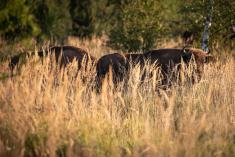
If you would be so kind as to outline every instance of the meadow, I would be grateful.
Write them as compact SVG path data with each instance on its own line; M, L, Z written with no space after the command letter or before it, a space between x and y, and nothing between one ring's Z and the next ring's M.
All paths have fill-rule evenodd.
M54 61L47 57L41 63L36 56L30 59L18 70L14 71L14 77L2 77L10 73L7 62L1 63L0 98L0 156L20 156L31 157L35 156L46 157L50 156L55 157L76 157L106 156L121 157L148 157L152 156L167 157L235 157L235 62L232 56L223 57L215 63L205 66L204 75L198 83L192 84L186 80L180 85L175 85L167 90L156 90L156 85L161 79L157 73L143 84L140 80L142 70L138 66L132 69L130 79L125 87L121 82L116 90L109 77L104 81L100 94L94 88L95 67L91 67L88 71L82 70L76 75L76 62L61 70ZM69 38L68 44L84 48L97 58L115 51L106 47L101 40L97 39L87 42ZM160 47L178 47L178 43L174 41L164 41ZM183 73L190 76L190 69L184 69Z

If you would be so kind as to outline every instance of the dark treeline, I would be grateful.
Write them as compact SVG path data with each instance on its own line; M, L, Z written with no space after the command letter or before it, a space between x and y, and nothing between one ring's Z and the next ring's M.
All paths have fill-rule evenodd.
M77 36L81 38L89 38L94 35L101 35L106 34L109 38L108 44L113 48L131 51L147 50L156 46L157 39L162 38L169 38L181 35L186 31L192 32L196 39L196 44L200 45L205 20L208 15L209 0L187 0L185 1L171 0L118 0L34 0L0 0L0 37L7 41L14 41L33 38L38 42L48 39L52 39L62 43L70 35ZM213 22L210 31L211 42L219 41L224 43L233 39L235 32L235 0L213 0Z
M111 16L113 15L115 10L114 5L119 5L118 1L104 0L98 0L96 1L90 0L27 0L1 0L0 7L0 29L1 37L7 40L27 38L28 37L35 37L39 40L51 38L54 38L58 40L63 40L66 36L71 35L82 37L90 37L94 34L100 35L106 29Z

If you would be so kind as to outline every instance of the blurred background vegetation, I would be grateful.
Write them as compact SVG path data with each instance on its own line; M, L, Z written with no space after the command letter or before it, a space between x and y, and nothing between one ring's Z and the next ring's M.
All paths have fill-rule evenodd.
M200 47L201 37L203 32L205 20L208 15L208 8L211 7L208 0L153 0L95 0L33 0L0 0L0 52L2 47L19 44L28 47L48 41L55 42L58 44L66 44L67 36L75 36L82 39L88 39L94 36L107 36L108 40L107 45L115 49L132 52L143 51L157 47L158 41L162 39L168 39L180 37L186 31L190 32L195 38L194 46ZM231 48L234 48L235 32L235 0L213 0L213 10L212 14L213 18L210 33L210 45L215 47L217 44Z

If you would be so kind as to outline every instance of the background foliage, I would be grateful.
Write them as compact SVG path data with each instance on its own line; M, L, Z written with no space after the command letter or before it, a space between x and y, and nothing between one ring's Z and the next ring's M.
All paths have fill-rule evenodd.
M119 49L126 50L130 52L142 50L144 51L154 47L161 28L160 23L159 24L160 19L159 15L160 9L159 1L153 0L137 0L135 1L130 1L121 4L120 11L117 17L117 21L111 30L109 35L110 39L109 42L112 47Z
M30 6L27 2L26 0L9 0L11 1L5 0L1 0L0 7L0 32L1 36L8 40L10 40L16 38L24 38L30 36L35 36L39 35L40 31L39 24L38 26L37 20L30 10Z
M3 41L14 43L17 41L27 41L33 39L37 42L41 42L49 39L60 43L64 43L68 36L76 36L80 38L90 38L94 36L106 35L110 38L108 44L113 48L129 51L141 51L150 49L157 46L157 40L164 38L174 38L181 35L187 30L193 33L196 38L196 45L199 46L204 26L205 19L208 13L208 7L210 7L209 0L199 0L195 1L191 0L182 1L172 0L157 1L151 0L139 0L135 1L127 0L99 0L95 1L89 0L37 0L33 1L29 0L1 0L0 7L0 37ZM210 33L210 44L217 43L221 43L225 45L229 45L234 37L235 31L235 0L213 0L213 21Z
M235 33L235 1L233 0L212 0L212 24L210 30L210 36L211 40L210 44L212 44L219 41L220 42L225 42L225 43L229 41ZM197 44L200 44L201 41L200 41L204 27L204 24L209 12L210 12L210 0L199 0L195 1L191 0L187 0L186 3L182 4L180 8L180 13L182 14L181 19L183 28L189 30L195 34L198 40Z

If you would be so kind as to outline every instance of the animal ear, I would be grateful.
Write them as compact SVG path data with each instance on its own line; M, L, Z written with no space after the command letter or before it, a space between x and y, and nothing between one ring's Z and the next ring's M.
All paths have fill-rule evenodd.
M182 50L184 54L185 53L188 53L189 49L185 49L189 46L184 46Z
M188 52L190 51L184 48L183 50L182 57L184 62L189 62L192 57L192 53L190 52Z

